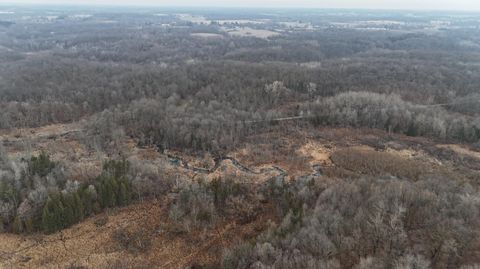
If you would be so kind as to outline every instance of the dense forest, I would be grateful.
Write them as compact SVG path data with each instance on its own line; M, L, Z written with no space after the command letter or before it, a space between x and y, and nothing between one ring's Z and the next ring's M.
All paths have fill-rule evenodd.
M66 160L55 160L42 151L13 156L6 139L0 147L0 231L19 234L55 233L102 212L173 192L176 198L168 206L168 219L176 225L175 234L213 228L221 219L234 219L247 224L259 216L267 203L274 203L280 219L255 237L224 250L221 260L212 266L216 268L421 268L477 268L479 243L480 212L478 171L464 157L461 165L454 172L434 172L386 155L358 155L353 151L337 152L330 159L339 168L330 174L287 181L278 177L254 186L242 177L219 177L212 181L204 178L185 184L143 164L131 162L121 141L132 139L138 148L152 147L161 153L176 151L199 157L211 155L216 165L231 152L252 141L251 137L278 132L284 135L321 128L375 129L391 134L428 139L434 143L457 143L478 151L480 143L480 22L478 14L454 13L355 11L345 13L328 10L175 10L45 7L0 7L0 55L0 131L31 130L57 124L79 124L81 131L72 136L87 148L107 155L97 176L82 180L73 179ZM129 250L147 251L150 241L146 236L116 231L114 238ZM237 167L254 174L251 170L234 162Z

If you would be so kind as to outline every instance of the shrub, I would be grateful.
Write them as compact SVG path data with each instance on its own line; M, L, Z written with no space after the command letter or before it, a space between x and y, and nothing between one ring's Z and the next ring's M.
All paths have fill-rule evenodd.
M150 248L151 244L151 240L147 230L142 228L138 228L128 227L130 228L123 227L125 228L119 228L113 232L113 238L126 250L133 253L142 253L146 251Z
M239 224L245 224L253 221L260 212L258 201L254 200L255 198L249 199L244 196L235 196L227 199L225 206L226 210L225 210L228 215L233 217L238 220Z
M214 196L209 191L204 184L193 183L191 186L181 190L175 202L171 205L169 214L170 218L177 226L181 226L183 231L190 231L191 228L196 228L212 224L216 215L216 209L214 203Z
M418 269L429 269L430 267L430 262L420 255L412 256L414 255L408 255L401 257L395 264L395 269L409 269L413 268Z
M191 228L197 228L207 226L213 224L219 216L236 218L241 223L246 223L252 221L259 212L259 202L255 195L255 193L244 184L236 182L233 178L228 177L226 178L217 178L209 182L201 181L193 183L182 188L177 198L170 207L169 215L171 220L177 225L182 227L182 231L190 231Z
M40 177L44 177L48 175L55 167L55 164L45 152L40 152L42 153L38 156L32 156L29 163L29 169L30 175L39 175Z
M221 209L225 207L228 198L232 196L236 196L241 195L247 193L247 190L240 184L236 182L230 177L224 178L219 177L214 179L208 183L207 188L213 195L215 205Z

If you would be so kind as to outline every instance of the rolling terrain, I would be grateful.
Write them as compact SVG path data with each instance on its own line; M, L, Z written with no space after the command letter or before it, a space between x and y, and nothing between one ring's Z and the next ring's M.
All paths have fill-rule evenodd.
M285 182L309 179L320 185L329 186L347 175L370 176L381 176L385 178L415 178L419 180L431 174L448 176L460 181L478 182L480 175L480 153L465 145L451 144L440 144L425 138L414 138L366 129L360 130L348 128L317 128L286 134L280 130L247 138L247 142L238 149L227 154L232 159L220 161L217 166L211 156L193 156L179 152L160 152L154 147L139 147L128 138L120 142L128 155L128 159L146 166L161 167L163 177L181 177L185 184L191 184L203 176L207 180L229 176L240 178L248 184L260 188L270 179L282 176ZM221 263L219 253L241 241L254 239L271 225L278 225L282 218L272 202L264 200L257 216L245 223L240 216L220 220L211 227L179 233L169 219L168 208L178 194L178 189L174 188L161 197L141 199L124 208L112 209L84 220L67 229L51 235L34 234L26 235L0 234L1 245L0 250L2 268L78 268L82 266L89 268L153 268L183 268L196 265L213 265ZM4 144L10 156L17 158L26 157L22 145L24 141L29 141L29 154L35 154L41 151L48 153L53 159L66 162L70 174L79 181L100 173L102 161L108 157L98 152L85 150L84 142L77 140L75 134L82 131L80 124L59 124L37 128L21 129L2 133ZM128 233L131 246L125 247L116 237L119 231ZM477 252L470 257L472 262L480 262ZM134 240L148 241L148 246L142 246L143 242ZM272 143L278 145L272 149Z
M474 12L445 12L373 10L189 8L16 5L0 5L0 268L84 268L298 269L474 269L480 267L480 15Z

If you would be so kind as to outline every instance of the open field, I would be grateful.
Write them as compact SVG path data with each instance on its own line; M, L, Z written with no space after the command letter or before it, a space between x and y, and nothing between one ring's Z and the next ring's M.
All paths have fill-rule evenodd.
M280 33L268 30L256 29L251 28L247 27L236 27L234 28L223 28L224 31L233 36L248 37L254 37L268 39L266 38L274 37L280 35Z

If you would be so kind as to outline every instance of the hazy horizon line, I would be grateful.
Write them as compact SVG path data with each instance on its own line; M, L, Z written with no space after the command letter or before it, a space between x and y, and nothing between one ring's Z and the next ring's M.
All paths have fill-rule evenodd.
M63 6L66 7L70 6L81 7L114 7L121 8L119 7L154 8L181 8L204 9L208 8L229 9L245 8L252 9L269 9L273 10L290 9L304 9L327 10L353 10L376 11L392 11L425 12L451 12L480 13L480 9L447 9L437 8L439 9L431 8L398 8L394 7L390 8L380 7L377 8L373 7L327 7L280 5L277 6L269 5L262 6L262 5L251 6L247 5L208 5L210 4L202 5L175 5L155 4L139 3L135 4L131 3L56 3L41 3L23 2L19 3L7 2L5 3L0 3L0 6L55 6L59 7Z

